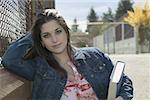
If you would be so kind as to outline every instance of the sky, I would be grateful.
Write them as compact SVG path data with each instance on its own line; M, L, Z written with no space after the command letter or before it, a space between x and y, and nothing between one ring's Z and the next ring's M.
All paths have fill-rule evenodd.
M87 21L87 17L90 11L90 8L93 7L98 17L100 18L104 12L107 12L109 7L112 9L112 10L114 14L118 6L118 2L121 0L55 0L55 2L56 8L59 12L65 19L68 25L71 26L71 23L72 25L74 19L76 18L78 24L82 24L82 26L80 26L78 26L82 28L86 26L83 26L83 23L84 25ZM135 6L136 5L144 5L144 2L147 0L133 0Z

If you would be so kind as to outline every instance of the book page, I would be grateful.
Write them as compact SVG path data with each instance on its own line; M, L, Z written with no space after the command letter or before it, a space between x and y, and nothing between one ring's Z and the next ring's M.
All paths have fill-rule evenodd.
M116 65L115 70L112 77L112 82L118 83L119 82L121 77L124 70L125 63L124 65L124 63L120 63L120 62Z

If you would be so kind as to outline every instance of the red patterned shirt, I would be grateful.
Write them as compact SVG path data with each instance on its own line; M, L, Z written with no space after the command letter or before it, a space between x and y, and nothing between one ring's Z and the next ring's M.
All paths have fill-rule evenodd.
M91 86L86 80L83 76L81 76L76 69L76 68L70 61L68 64L72 69L74 72L74 79L72 80L68 80L66 85L64 89L64 92L61 98L61 100L98 100Z

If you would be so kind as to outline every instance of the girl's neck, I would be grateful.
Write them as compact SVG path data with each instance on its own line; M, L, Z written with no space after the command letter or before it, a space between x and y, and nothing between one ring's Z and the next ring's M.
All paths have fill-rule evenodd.
M64 64L68 62L69 60L70 62L69 54L68 56L67 49L65 52L58 54L53 54L55 58L58 62L60 64Z

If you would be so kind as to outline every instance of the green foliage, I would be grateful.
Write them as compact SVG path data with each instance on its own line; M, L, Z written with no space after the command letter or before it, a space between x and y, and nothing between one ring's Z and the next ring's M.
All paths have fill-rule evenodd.
M103 13L102 17L102 21L107 22L113 22L114 20L114 14L112 13L112 9L110 8L108 8L108 12L104 13Z
M95 9L94 11L93 6L90 10L90 12L88 16L87 17L88 21L90 22L94 22L98 21L98 16L96 14Z
M117 21L119 19L124 15L127 14L127 11L133 11L132 4L133 6L133 2L130 1L132 0L121 0L118 5L118 6L115 17Z
M86 43L81 41L80 40L79 47L86 47Z
M88 24L87 29L86 31L90 34L89 35L91 38L97 35L98 33L99 35L99 29L97 25L89 25ZM89 22L97 22L98 21L98 17L96 13L92 7L90 10L89 16L88 14L87 18Z
M146 25L148 26L141 25L139 28L139 34L140 32L139 37L140 38L139 43L142 44L142 43L146 44L146 41L150 41L150 26Z
M134 11L128 11L128 16L124 18L124 21L133 26L136 27L138 26L139 28L139 41L137 41L141 44L142 44L146 41L150 41L150 7L149 3L146 2L144 8L142 8L138 6L137 5L134 9Z

